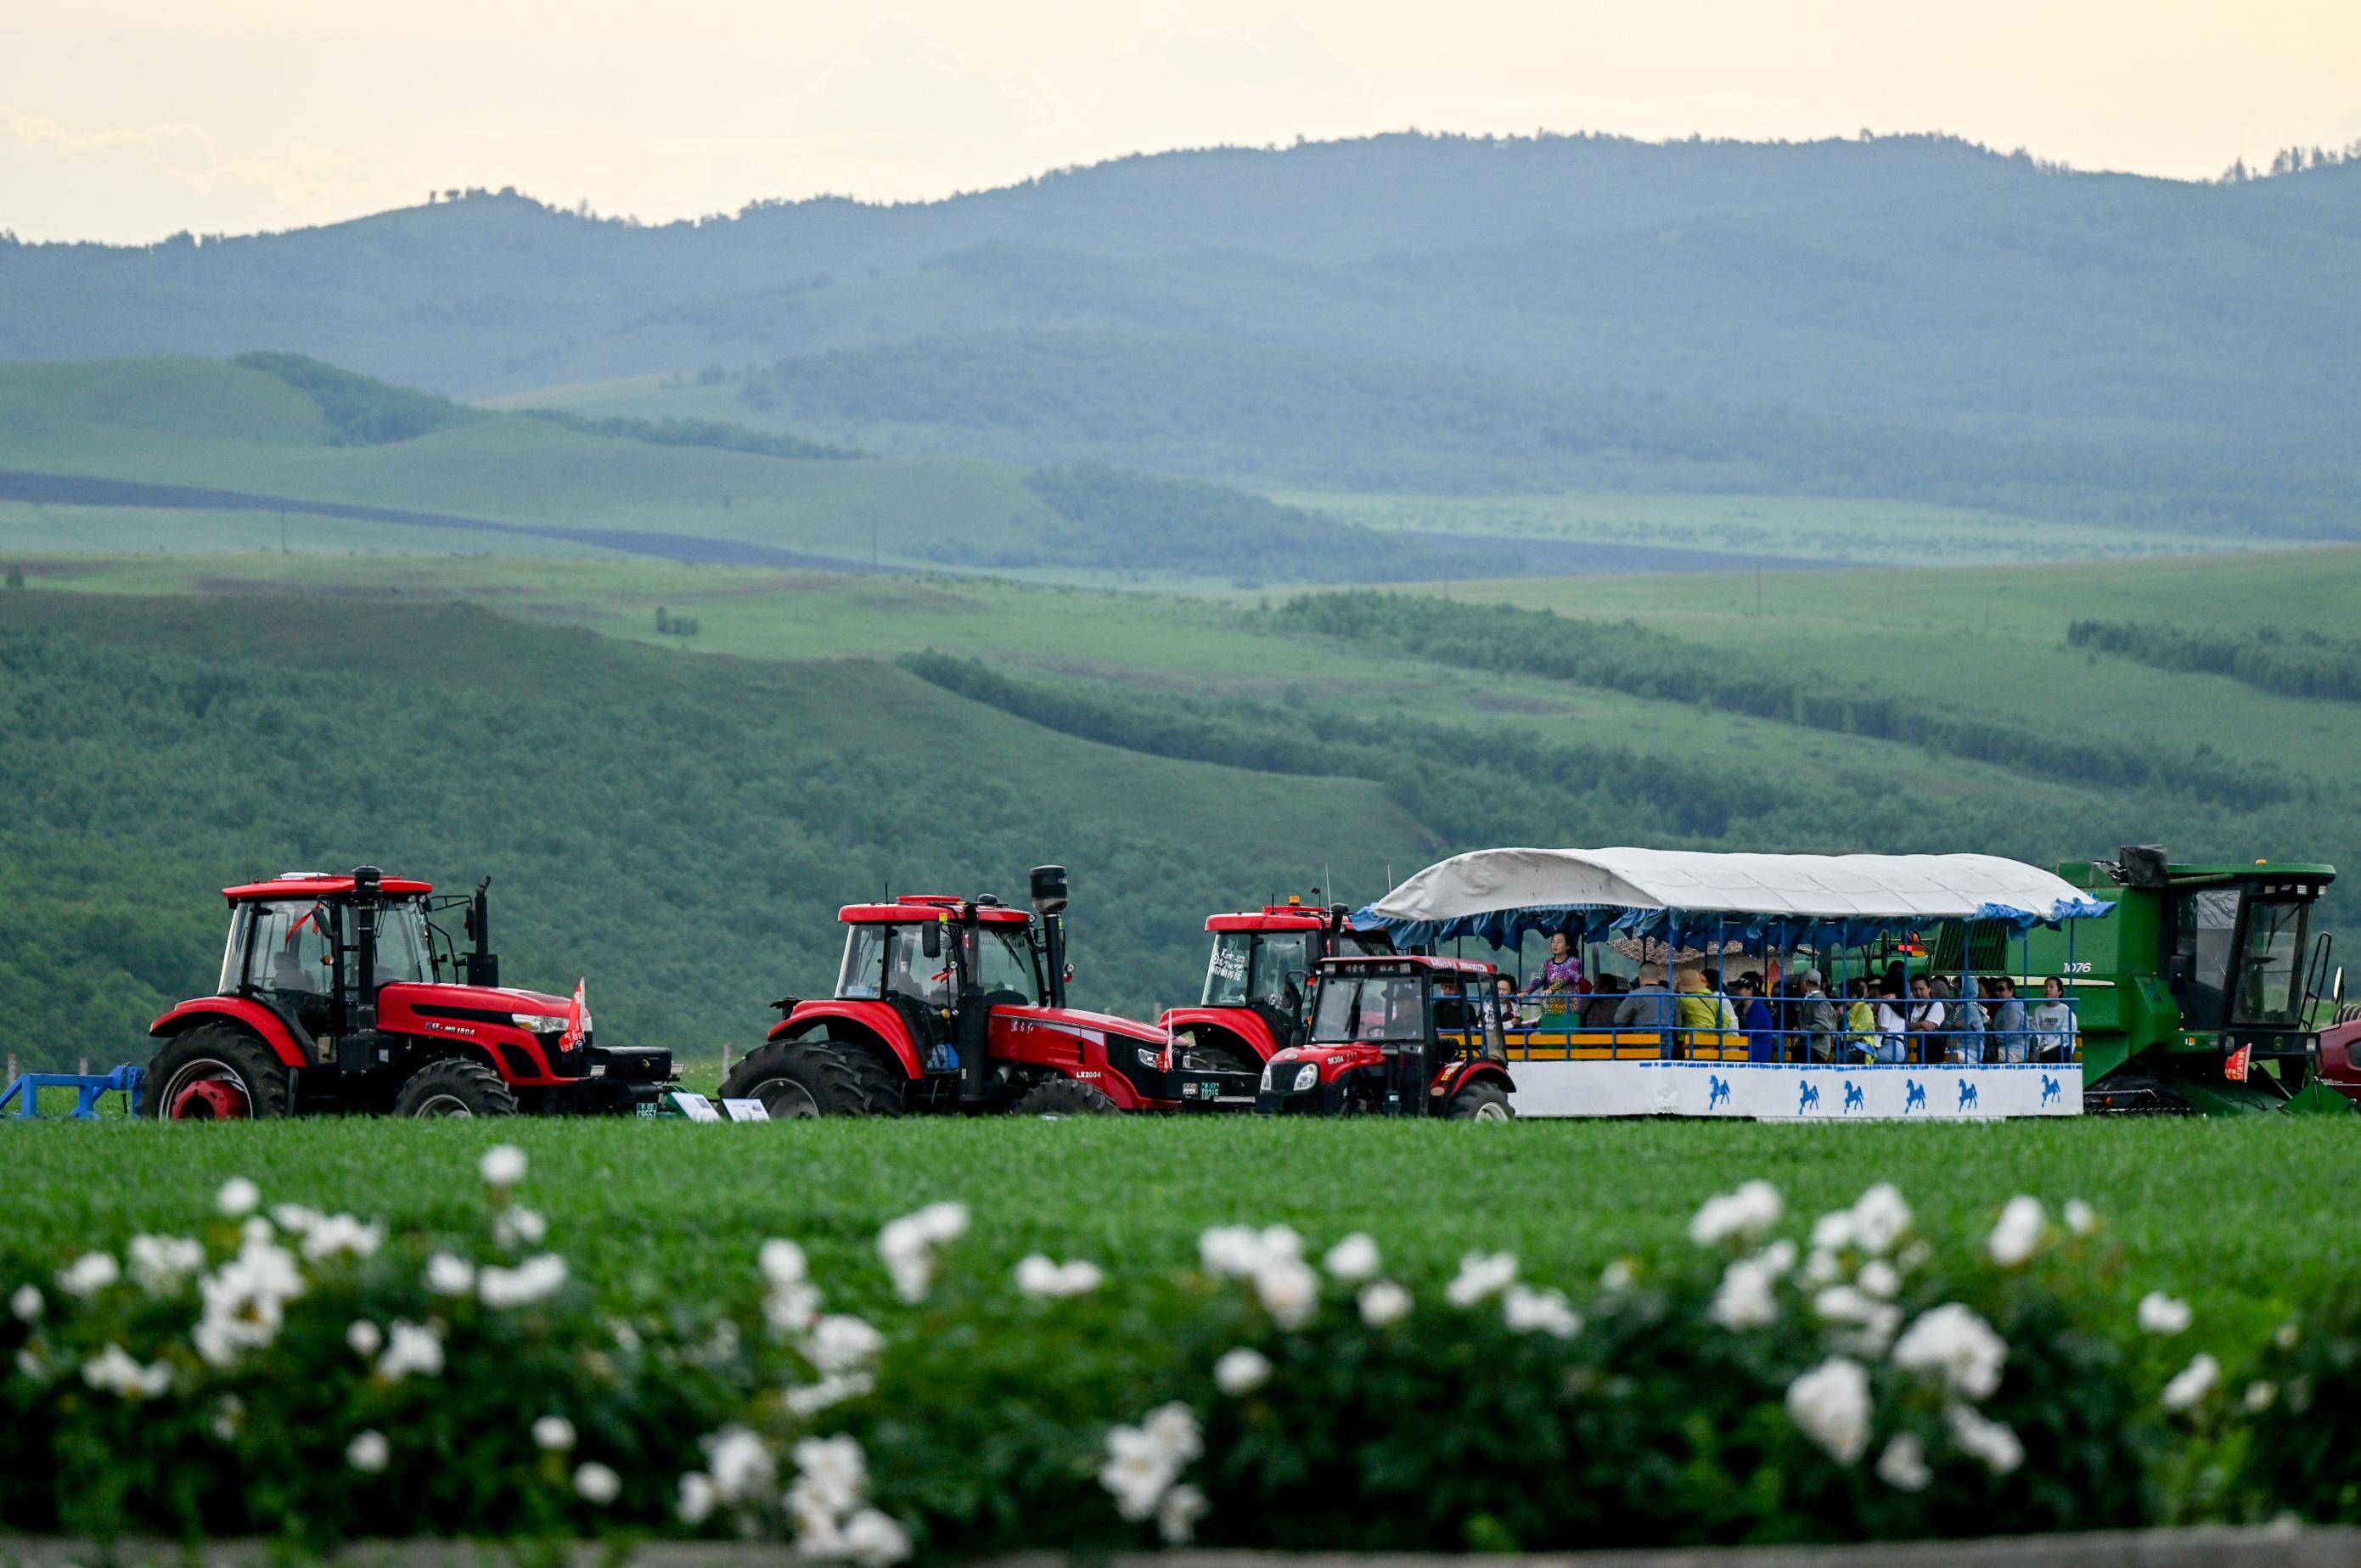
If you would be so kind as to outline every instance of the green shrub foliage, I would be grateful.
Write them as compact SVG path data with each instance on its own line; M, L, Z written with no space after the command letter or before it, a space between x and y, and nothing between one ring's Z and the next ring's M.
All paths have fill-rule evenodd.
M2286 634L2268 626L2246 632L2159 623L2078 620L2069 628L2070 645L2127 657L2159 669L2225 675L2257 688L2290 696L2361 702L2361 641L2326 638L2316 633Z

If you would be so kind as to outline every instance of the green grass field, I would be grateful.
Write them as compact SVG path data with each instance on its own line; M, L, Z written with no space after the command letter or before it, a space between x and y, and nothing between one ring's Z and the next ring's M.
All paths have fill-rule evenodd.
M922 1121L710 1126L678 1121L430 1125L337 1122L184 1128L130 1124L7 1125L5 1157L15 1197L0 1254L13 1280L67 1251L203 1224L218 1182L241 1172L261 1182L269 1198L388 1218L397 1230L455 1231L471 1224L482 1201L475 1158L492 1141L517 1142L533 1159L526 1199L552 1220L552 1242L609 1294L732 1295L752 1289L754 1248L772 1234L803 1241L834 1296L873 1303L885 1293L873 1239L884 1220L939 1198L968 1201L977 1222L958 1266L1001 1270L1032 1249L1099 1261L1118 1283L1187 1264L1206 1225L1287 1222L1321 1246L1356 1229L1371 1233L1405 1279L1436 1282L1472 1247L1513 1249L1532 1278L1587 1288L1609 1260L1686 1249L1685 1223L1703 1198L1760 1175L1786 1193L1789 1234L1879 1179L1896 1182L1938 1245L1959 1251L1980 1244L2001 1205L2016 1193L2092 1202L2125 1259L2107 1284L2125 1308L2151 1288L2187 1297L2199 1312L2191 1346L2240 1356L2294 1309L2361 1269L2361 1236L2348 1222L2351 1178L2361 1167L2353 1124L2344 1120L2109 1121L1818 1128L1730 1124L1531 1122L1504 1126L1222 1120Z

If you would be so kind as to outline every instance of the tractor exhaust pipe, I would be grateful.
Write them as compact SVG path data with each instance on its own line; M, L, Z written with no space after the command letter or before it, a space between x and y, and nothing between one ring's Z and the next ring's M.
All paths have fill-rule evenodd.
M355 869L352 874L355 919L355 955L357 970L353 987L356 999L354 1020L356 1032L374 1031L377 1022L377 954L381 872L379 867L365 865Z
M1066 1008L1066 948L1063 916L1070 901L1066 869L1056 864L1035 867L1029 874L1031 905L1043 922L1049 1006L1060 1009Z
M467 982L477 987L497 988L499 984L499 961L489 946L488 892L490 877L485 876L476 889L465 917L465 930L474 948L467 961Z

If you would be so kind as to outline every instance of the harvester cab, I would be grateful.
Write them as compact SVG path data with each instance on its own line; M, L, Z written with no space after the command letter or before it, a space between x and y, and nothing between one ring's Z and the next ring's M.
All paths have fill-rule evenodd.
M2337 1025L2343 972L2333 966L2333 938L2310 932L2312 910L2335 876L2334 867L2320 863L2174 864L2158 847L2130 847L2115 860L2061 864L2059 876L2116 902L2115 917L2075 937L2072 952L2059 933L2036 930L2026 936L2029 979L2059 978L2073 996L2081 1025L2088 1108L2094 1110L2345 1110L2333 1070L2352 1062L2350 1035L2361 1035L2361 1025ZM2323 1065L2331 1066L2330 1087L2322 1085Z
M1070 895L1064 868L1044 865L1030 874L1030 912L994 898L912 894L839 910L847 935L834 994L823 999L782 998L774 1004L783 1015L766 1041L737 1064L723 1086L724 1096L759 1099L773 1118L1011 1110L1029 1113L1199 1109L1251 1103L1252 1073L1216 1071L1179 1064L1166 1030L1068 1006L1065 916Z
M231 1119L315 1112L382 1112L415 1115L624 1112L653 1103L674 1076L668 1051L598 1047L579 988L572 998L501 988L489 939L488 879L467 895L435 895L431 885L363 866L346 875L298 872L224 890L231 921L216 993L182 1002L149 1027L161 1043L149 1068L144 1111L169 1119ZM459 907L469 947L463 950L435 916Z
M1355 929L1345 905L1322 905L1295 897L1252 911L1213 915L1205 923L1213 943L1202 996L1197 1006L1170 1009L1158 1022L1175 1037L1186 1061L1218 1070L1254 1072L1278 1050L1301 1041L1310 981L1323 961L1334 957L1389 954L1394 949L1384 932Z
M1455 1120L1504 1121L1513 1116L1502 1021L1489 996L1498 970L1487 962L1415 955L1334 957L1321 963L1314 975L1304 1042L1278 1050L1264 1067L1256 1105L1263 1113L1383 1113L1442 1116Z

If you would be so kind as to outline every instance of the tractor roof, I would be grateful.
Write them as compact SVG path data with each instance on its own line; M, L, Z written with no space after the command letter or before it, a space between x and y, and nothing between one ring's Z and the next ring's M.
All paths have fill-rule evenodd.
M350 894L354 889L354 880L350 875L313 872L288 872L268 880L223 889L224 897L233 901ZM387 875L379 882L381 891L390 896L431 894L433 883Z
M957 920L962 910L970 907L970 902L953 896L905 894L890 903L849 905L840 908L839 921L849 924L895 923L939 920L947 916ZM1032 917L1027 910L994 904L973 905L974 918L983 923L1019 927L1027 925Z
M2257 861L2251 863L2236 862L2196 864L2172 863L2167 872L2173 881L2270 881L2284 878L2325 883L2335 878L2335 867L2323 863Z
M1211 932L1312 931L1348 927L1344 906L1324 907L1304 904L1299 899L1291 898L1285 904L1266 905L1261 910L1218 914L1208 917L1204 929Z
M1323 959L1320 966L1323 970L1346 971L1369 969L1398 970L1405 968L1433 973L1490 977L1499 972L1495 965L1481 960L1410 954L1338 956Z

